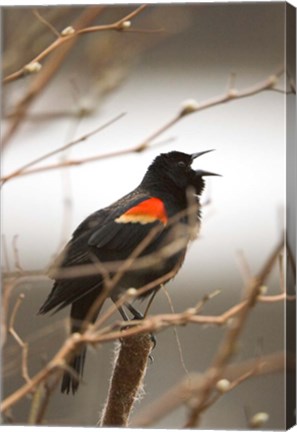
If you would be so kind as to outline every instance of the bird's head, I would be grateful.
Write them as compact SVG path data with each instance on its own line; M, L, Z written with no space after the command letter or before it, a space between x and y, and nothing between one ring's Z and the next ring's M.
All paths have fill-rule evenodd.
M144 182L154 184L158 183L158 187L162 187L162 185L173 192L178 191L186 191L188 187L193 187L196 195L200 195L204 187L204 183L203 176L217 176L217 174L199 169L195 171L192 167L192 164L195 159L213 150L207 150L198 153L188 154L176 151L161 154L155 158L155 159L149 167L147 172L144 178Z

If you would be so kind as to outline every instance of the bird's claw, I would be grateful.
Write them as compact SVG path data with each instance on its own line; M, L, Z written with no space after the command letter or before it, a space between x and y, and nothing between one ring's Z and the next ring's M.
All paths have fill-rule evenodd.
M152 333L150 333L150 338L153 345L152 348L152 350L154 350L156 346L157 342L157 340L154 334Z

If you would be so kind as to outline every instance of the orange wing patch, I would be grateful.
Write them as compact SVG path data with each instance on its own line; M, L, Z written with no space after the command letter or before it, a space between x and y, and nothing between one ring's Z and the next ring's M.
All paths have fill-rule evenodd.
M131 208L115 220L115 222L120 223L138 223L143 224L152 223L156 221L161 221L165 226L168 220L166 211L165 206L161 199L157 198L150 198L142 202Z

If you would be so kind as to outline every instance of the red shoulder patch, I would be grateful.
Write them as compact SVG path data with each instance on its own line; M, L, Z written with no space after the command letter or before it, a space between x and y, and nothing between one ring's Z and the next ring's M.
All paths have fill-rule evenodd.
M152 223L158 220L162 222L165 226L168 220L166 209L164 204L162 200L158 198L152 197L142 202L131 208L115 220L118 223L138 223L143 224Z

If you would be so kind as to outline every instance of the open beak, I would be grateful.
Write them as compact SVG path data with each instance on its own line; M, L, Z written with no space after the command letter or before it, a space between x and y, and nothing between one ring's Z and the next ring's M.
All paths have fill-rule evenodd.
M220 176L222 175L218 174L202 170L198 170L194 172L196 173L196 175L201 177L206 176ZM212 150L207 150L200 152L192 154L191 157L192 161L197 158L203 155L204 154L214 151L214 149L210 149Z

